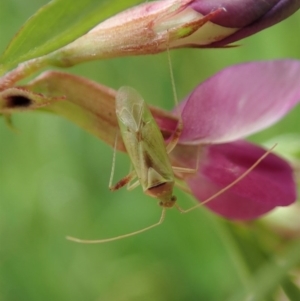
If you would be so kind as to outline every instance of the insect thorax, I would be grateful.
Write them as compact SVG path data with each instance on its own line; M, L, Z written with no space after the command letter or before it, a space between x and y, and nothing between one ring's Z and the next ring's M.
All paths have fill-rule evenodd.
M176 201L176 197L171 193L173 193L173 189L174 183L172 182L166 182L159 184L159 185L148 188L145 192L146 194L155 198L159 199L159 204L160 206L169 208L173 207Z

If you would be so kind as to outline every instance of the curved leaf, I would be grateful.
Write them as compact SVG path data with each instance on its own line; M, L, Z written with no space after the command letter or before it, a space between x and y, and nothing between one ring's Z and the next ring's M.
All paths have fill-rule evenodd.
M282 283L282 287L284 291L290 300L291 301L299 301L300 299L300 290L298 286L294 282L289 279L286 280L286 281Z
M235 295L229 301L234 301L247 300L258 301L263 300L273 294L280 284L285 282L288 272L295 267L300 264L300 245L299 241L295 241L295 242L289 245L281 256L274 256L273 260L265 264L257 273L253 278L252 286L245 290L244 288L237 290Z
M130 6L141 2L141 0L118 0L114 1L108 0L87 0L83 1L63 0L55 0L50 2L39 10L29 19L15 36L0 59L0 64L4 64L0 69L6 70L21 62L49 53L69 43L83 34L103 20Z

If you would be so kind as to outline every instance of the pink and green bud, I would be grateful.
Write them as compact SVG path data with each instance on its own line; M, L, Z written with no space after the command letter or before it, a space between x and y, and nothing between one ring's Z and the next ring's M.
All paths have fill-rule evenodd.
M60 66L67 66L76 64L84 61L134 55L153 54L161 52L173 48L191 46L197 39L197 43L205 45L216 41L233 33L237 29L221 27L210 22L225 8L218 7L204 16L190 7L193 0L166 0L160 1L148 2L129 9L118 14L101 23L86 34L73 42L50 55L50 59L53 59L52 64L56 64ZM205 29L200 33L201 37L190 38L195 35L205 24L207 29Z
M134 55L153 54L161 52L168 49L188 47L223 47L275 24L288 17L300 7L300 1L290 0L274 0L270 1L258 0L212 0L164 0L144 3L138 6L131 8L116 15L103 22L75 41L53 53L49 57L54 65L65 66L73 65L84 61Z
M269 27L285 19L300 8L300 0L213 0L165 0L159 1L147 2L122 12L104 21L81 37L66 46L44 56L39 57L23 63L0 79L0 91L12 86L18 81L38 70L49 65L66 67L87 61L126 56L153 54L176 48L193 47L203 48L214 47L225 47L232 43Z

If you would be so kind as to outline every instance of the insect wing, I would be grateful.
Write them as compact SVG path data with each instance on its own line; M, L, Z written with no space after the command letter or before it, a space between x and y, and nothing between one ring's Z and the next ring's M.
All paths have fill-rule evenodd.
M174 176L169 158L165 146L161 132L150 111L143 99L135 90L129 87L123 87L118 90L116 101L116 111L123 141L144 191L152 187L165 182L174 182Z

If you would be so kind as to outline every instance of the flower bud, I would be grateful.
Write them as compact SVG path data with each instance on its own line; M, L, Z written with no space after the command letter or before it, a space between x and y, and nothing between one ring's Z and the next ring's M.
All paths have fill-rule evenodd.
M279 22L294 13L300 6L300 0L273 0L269 1L261 0L167 0L144 3L122 12L101 23L84 35L70 44L56 51L48 56L52 65L69 66L82 62L92 60L134 55L153 54L174 48L193 47L222 47L255 33Z

